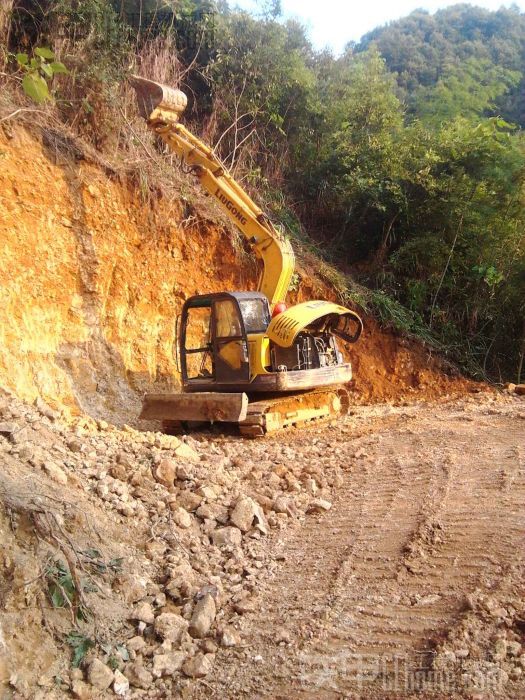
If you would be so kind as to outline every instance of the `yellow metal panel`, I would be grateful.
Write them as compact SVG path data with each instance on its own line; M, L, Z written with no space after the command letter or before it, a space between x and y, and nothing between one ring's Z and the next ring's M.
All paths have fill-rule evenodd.
M334 314L341 316L348 314L355 315L355 312L332 302L317 300L304 302L290 308L273 318L268 328L267 334L271 341L282 347L291 347L297 336L301 331L314 322L325 316Z
M270 345L269 338L262 333L258 334L252 334L248 335L250 362L250 375L252 379L262 374L268 374L266 367L270 366L271 362L270 353Z

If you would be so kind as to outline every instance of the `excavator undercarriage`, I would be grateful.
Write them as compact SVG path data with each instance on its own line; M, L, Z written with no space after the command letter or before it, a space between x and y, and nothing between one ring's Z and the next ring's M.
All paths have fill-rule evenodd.
M237 425L242 436L251 438L260 437L292 427L302 427L310 424L329 421L348 412L349 406L349 393L345 387L333 387L286 395L269 395L250 397L244 393L228 393L168 394L146 395L140 417L146 419L161 419L164 432L177 434L203 425L217 422Z

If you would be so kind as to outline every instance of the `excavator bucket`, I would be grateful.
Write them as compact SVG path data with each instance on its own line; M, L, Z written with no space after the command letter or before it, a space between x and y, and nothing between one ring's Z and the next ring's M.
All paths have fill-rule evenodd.
M138 76L131 76L130 81L137 94L139 112L142 117L149 121L160 121L168 123L174 123L178 122L187 105L187 96L181 91Z

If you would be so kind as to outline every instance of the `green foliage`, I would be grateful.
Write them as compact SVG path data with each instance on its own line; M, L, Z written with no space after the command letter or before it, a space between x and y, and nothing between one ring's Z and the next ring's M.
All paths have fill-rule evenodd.
M525 125L524 79L525 15L516 5L493 12L466 4L458 4L439 11L432 15L423 10L416 10L406 17L374 30L363 37L355 49L362 51L375 44L385 59L389 68L396 76L401 95L412 112L420 98L419 87L428 88L434 86L452 70L462 72L462 66L469 63L493 66L497 69L521 73L521 82L509 91L494 98L499 106L497 110L509 121Z
M448 67L434 87L421 87L415 93L415 113L425 122L438 124L460 116L470 119L475 119L482 115L498 114L497 100L517 86L522 78L521 71L512 71L497 65L486 59L469 58L458 66Z
M55 560L48 565L45 571L45 576L48 588L48 594L52 605L56 608L71 608L75 613L76 620L86 620L88 611L79 601L79 592L76 587L75 582L71 573L67 566L60 560Z
M72 665L75 669L79 667L89 650L95 646L95 642L83 634L77 631L71 631L66 638L66 643L73 649Z
M51 99L51 95L49 87L54 76L58 74L67 74L67 69L63 63L56 61L54 52L47 48L43 47L35 47L34 54L31 58L27 53L20 53L16 54L15 58L19 68L24 74L22 81L22 87L25 93L37 103L41 103Z
M70 42L74 45L77 56L83 62L75 69L75 77L85 80L94 80L106 84L123 77L123 63L129 58L128 29L119 21L117 13L106 0L85 0L79 3L72 0L57 0L52 3L50 12L46 15L45 30L50 36L66 32Z
M102 553L98 550L94 548L90 548L81 552L85 559L85 565L91 569L94 574L102 575L108 573L119 573L122 569L123 558L113 558L106 562L103 557Z

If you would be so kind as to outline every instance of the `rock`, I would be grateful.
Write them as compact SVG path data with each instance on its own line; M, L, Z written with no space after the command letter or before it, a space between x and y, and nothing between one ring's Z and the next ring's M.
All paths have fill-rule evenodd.
M199 506L196 512L196 515L203 520L209 519L210 520L214 520L222 524L226 524L228 521L228 508L217 503L207 503Z
M12 444L18 445L22 444L26 442L30 439L30 432L27 427L21 427L16 430L9 435L9 439ZM33 435L34 435L34 431L31 431Z
M177 456L186 460L196 463L200 461L198 453L185 443L181 442L175 449L174 451Z
M219 547L228 546L239 546L242 541L242 535L241 530L236 527L228 526L215 530L212 534L212 540L213 544Z
M183 562L170 571L170 578L165 587L166 593L175 599L182 597L187 596L195 585L196 581L196 573L188 562Z
M154 624L155 618L153 608L150 603L144 602L136 606L132 612L129 619L141 621L147 624Z
M263 534L267 534L268 530L267 524L261 506L250 497L241 497L237 502L235 507L230 516L231 522L242 531L246 532L255 527L260 530Z
M238 646L241 644L241 639L240 635L237 631L232 628L225 628L222 633L221 641L221 645L228 648Z
M215 658L215 654L197 654L195 657L187 659L182 666L182 670L185 675L191 678L202 678L208 675L213 669Z
M74 680L71 687L71 690L74 697L80 700L90 700L94 697L93 692L92 686L82 680Z
M307 510L308 513L314 513L325 512L330 510L332 506L331 502L327 500L318 498L319 499L315 499L309 503Z
M199 495L188 490L182 490L178 495L176 500L178 504L186 509L186 510L191 512L196 510L202 502L203 498Z
M160 615L155 619L154 628L156 633L165 640L168 640L175 643L179 642L184 632L186 632L188 628L188 623L184 618L177 614L167 612Z
M44 416L53 421L57 419L58 413L45 403L42 399L38 397L35 401L34 404L39 413Z
M110 475L114 478L119 480L126 483L128 476L128 472L125 466L121 464L117 463L110 466L109 471Z
M139 651L145 647L146 643L143 637L138 635L126 641L126 648L135 652Z
M130 574L126 576L121 576L116 583L116 587L121 591L122 596L127 603L135 603L145 597L147 593L147 582L144 578ZM134 619L142 619L140 618L131 618Z
M288 630L282 629L278 631L274 639L277 644L290 644L293 639L293 634Z
M67 446L71 452L78 453L82 451L82 442L77 438L72 438L67 441Z
M167 458L163 458L155 469L154 476L157 481L168 487L173 487L177 471L177 464L174 460Z
M216 615L216 605L213 596L208 593L197 602L192 615L189 626L189 632L192 637L197 638L202 638L206 636L210 630Z
M153 661L153 675L158 678L172 675L181 669L186 657L186 655L182 652L171 652L171 653L155 655Z
M177 479L183 481L187 481L193 479L193 469L188 465L179 465L177 468Z
M128 693L130 685L129 680L118 669L114 671L114 677L113 690L115 694L120 696L124 696Z
M249 597L245 597L234 603L233 606L234 610L239 614L244 614L248 612L253 612L255 609L255 605L253 599Z
M515 386L514 393L520 396L521 396L525 395L525 384L520 384Z
M516 641L511 641L507 643L507 653L509 656L516 657L520 656L522 648L522 644Z
M117 463L123 467L123 468L131 470L134 465L132 458L126 453L121 451L117 454L116 459Z
M275 513L285 514L289 515L293 517L297 514L297 509L294 502L292 498L281 495L275 498L272 509Z
M97 658L95 658L89 665L87 675L90 684L100 690L105 690L114 682L114 672Z
M18 430L18 426L15 422L2 421L0 424L0 436L8 438Z
M125 675L131 685L138 688L147 689L153 684L153 677L151 673L144 668L141 660L138 660L127 665L125 669Z
M56 464L49 461L43 462L43 468L50 478L57 483L64 485L67 484L68 478L66 473Z
M192 523L192 516L183 508L179 506L172 510L172 516L175 524L184 529L186 529L190 527ZM171 509L172 504L170 504Z
M211 639L207 638L209 639L205 639L200 643L200 647L204 654L205 653L215 653L218 651L218 647L216 643Z
M498 639L494 645L494 650L492 656L495 661L501 661L505 659L507 654L507 644L506 640L502 639Z
M209 502L217 500L218 494L217 489L210 485L203 485L199 487L198 492L205 500Z

